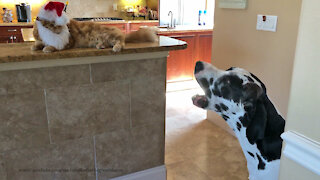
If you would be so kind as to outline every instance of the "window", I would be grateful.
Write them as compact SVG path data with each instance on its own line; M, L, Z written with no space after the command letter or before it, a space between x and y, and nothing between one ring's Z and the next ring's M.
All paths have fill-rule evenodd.
M198 20L199 10L203 11L202 12L202 14L205 9L207 10L206 19L206 24L213 26L214 16L215 0L196 0L198 1L190 0L160 0L160 25L164 25L168 24L171 20L171 16L168 16L169 11L172 11L174 19L177 25L198 25Z

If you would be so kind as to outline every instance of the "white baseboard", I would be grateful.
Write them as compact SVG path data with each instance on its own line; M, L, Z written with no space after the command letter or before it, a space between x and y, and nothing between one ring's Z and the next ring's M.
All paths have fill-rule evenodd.
M298 133L291 131L287 131L281 135L282 139L284 140L286 144L282 153L282 155L286 155L285 156L313 172L317 174L318 175L320 175L320 143L306 137Z
M149 169L137 172L123 176L110 179L111 180L166 180L166 168L164 164L163 166L159 166L154 168Z

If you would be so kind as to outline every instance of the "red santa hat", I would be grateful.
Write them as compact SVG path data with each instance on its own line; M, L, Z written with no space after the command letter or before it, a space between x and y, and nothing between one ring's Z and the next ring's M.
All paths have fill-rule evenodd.
M49 21L54 21L56 25L66 25L68 22L69 24L69 19L63 10L64 10L65 4L60 2L58 2L50 1L41 8L39 13L38 16L41 19Z

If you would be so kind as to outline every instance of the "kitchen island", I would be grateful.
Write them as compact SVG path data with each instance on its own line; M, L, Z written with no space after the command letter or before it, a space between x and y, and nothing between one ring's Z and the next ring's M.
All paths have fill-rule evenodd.
M157 176L165 180L164 152L165 128L165 101L166 79L166 64L168 51L184 49L188 46L185 42L166 37L160 36L159 42L151 43L127 44L121 52L115 53L110 49L73 49L46 54L41 51L37 52L29 51L32 43L0 44L0 179L8 180L15 179L67 179L88 180L113 178L144 170L147 178L152 179Z

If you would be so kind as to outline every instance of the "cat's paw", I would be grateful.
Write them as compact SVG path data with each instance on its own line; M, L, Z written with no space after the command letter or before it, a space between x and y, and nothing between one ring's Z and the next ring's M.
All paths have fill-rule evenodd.
M43 52L46 53L50 53L56 51L56 50L57 49L52 46L47 46L43 48Z
M117 44L118 45L114 45L113 47L113 51L116 52L120 52L122 48L122 46Z
M32 45L31 48L32 51L42 50L40 48L35 45Z
M31 46L31 50L34 51L41 50L45 47L44 46L42 43L36 42L35 44Z
M99 49L105 49L105 46L103 45L96 45L96 48Z

